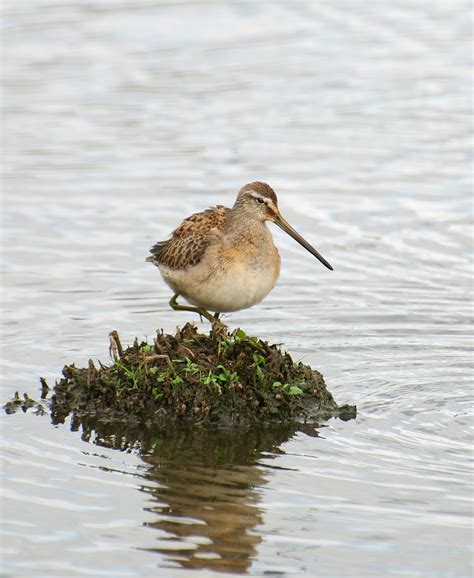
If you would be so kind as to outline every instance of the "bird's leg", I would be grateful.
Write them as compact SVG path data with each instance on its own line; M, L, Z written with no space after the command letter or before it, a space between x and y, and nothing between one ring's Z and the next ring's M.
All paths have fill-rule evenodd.
M213 332L216 336L224 336L227 331L227 327L220 321L219 316L219 312L212 315L204 308L191 306L181 305L177 303L178 294L174 294L169 303L172 309L177 310L184 311L188 311L197 313L201 316L206 318L211 324Z
M227 326L220 320L220 317L221 313L217 312L215 312L213 318L212 324L213 330L214 335L221 338L225 338L228 332Z
M188 311L197 313L201 316L205 318L212 323L216 320L206 309L198 307L182 305L178 304L177 301L178 294L174 294L169 303L172 309L177 310L184 311Z
M223 339L227 336L228 332L227 326L219 319L219 313L215 313L211 322L212 328L212 332L216 338L217 337Z

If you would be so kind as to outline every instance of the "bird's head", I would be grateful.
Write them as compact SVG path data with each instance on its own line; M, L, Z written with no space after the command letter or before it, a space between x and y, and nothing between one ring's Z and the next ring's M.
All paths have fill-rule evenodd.
M241 188L238 194L235 205L238 209L243 209L250 215L259 220L264 221L268 220L273 221L276 215L279 214L277 197L275 192L268 184L261 182L253 182L245 185Z
M249 219L256 219L262 222L266 221L270 221L274 223L294 239L320 261L324 265L331 270L333 269L329 262L324 259L315 248L311 245L283 218L278 208L278 200L275 192L268 184L258 181L244 185L240 190L233 208L242 211L247 215Z

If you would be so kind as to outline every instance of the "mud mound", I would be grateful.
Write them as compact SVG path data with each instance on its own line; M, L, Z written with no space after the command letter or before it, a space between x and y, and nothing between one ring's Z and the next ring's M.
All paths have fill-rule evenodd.
M51 400L51 412L54 423L62 422L70 413L76 420L89 416L104 421L133 421L139 423L156 423L162 420L191 420L197 423L219 424L223 425L310 420L335 416L347 419L355 418L356 406L338 406L327 389L322 374L303 363L295 363L288 353L255 337L250 337L241 329L228 333L206 335L199 333L194 325L188 324L174 335L159 332L152 343L136 341L124 351L117 332L110 333L113 362L106 365L99 363L98 368L90 359L88 367L80 368L70 365L64 366L62 379L56 383ZM9 409L23 408L21 397Z

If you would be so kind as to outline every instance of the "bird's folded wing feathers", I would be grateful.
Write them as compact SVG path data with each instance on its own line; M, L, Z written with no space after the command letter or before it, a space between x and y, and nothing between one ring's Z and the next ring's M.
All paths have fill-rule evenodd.
M202 212L197 213L184 220L174 232L169 240L156 243L149 251L153 254L146 259L157 265L164 265L172 269L181 269L198 264L209 245L215 237L216 232L224 230L228 220L230 209L222 206L217 206Z

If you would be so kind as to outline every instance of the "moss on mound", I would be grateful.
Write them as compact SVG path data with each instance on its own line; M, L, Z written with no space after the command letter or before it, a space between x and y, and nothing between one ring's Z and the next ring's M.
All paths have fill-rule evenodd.
M159 333L152 343L136 341L124 351L116 332L111 333L111 349L114 361L108 365L95 366L91 359L87 368L80 368L70 365L64 367L62 379L56 383L51 401L52 416L55 423L62 422L70 413L76 418L91 416L107 421L128 421L156 423L161 420L191 420L197 423L232 424L247 424L271 421L306 420L336 416L346 420L355 417L356 406L338 406L327 389L322 374L306 365L293 362L292 357L277 346L247 335L241 328L231 333L206 335L199 333L194 325L188 324L174 335Z

